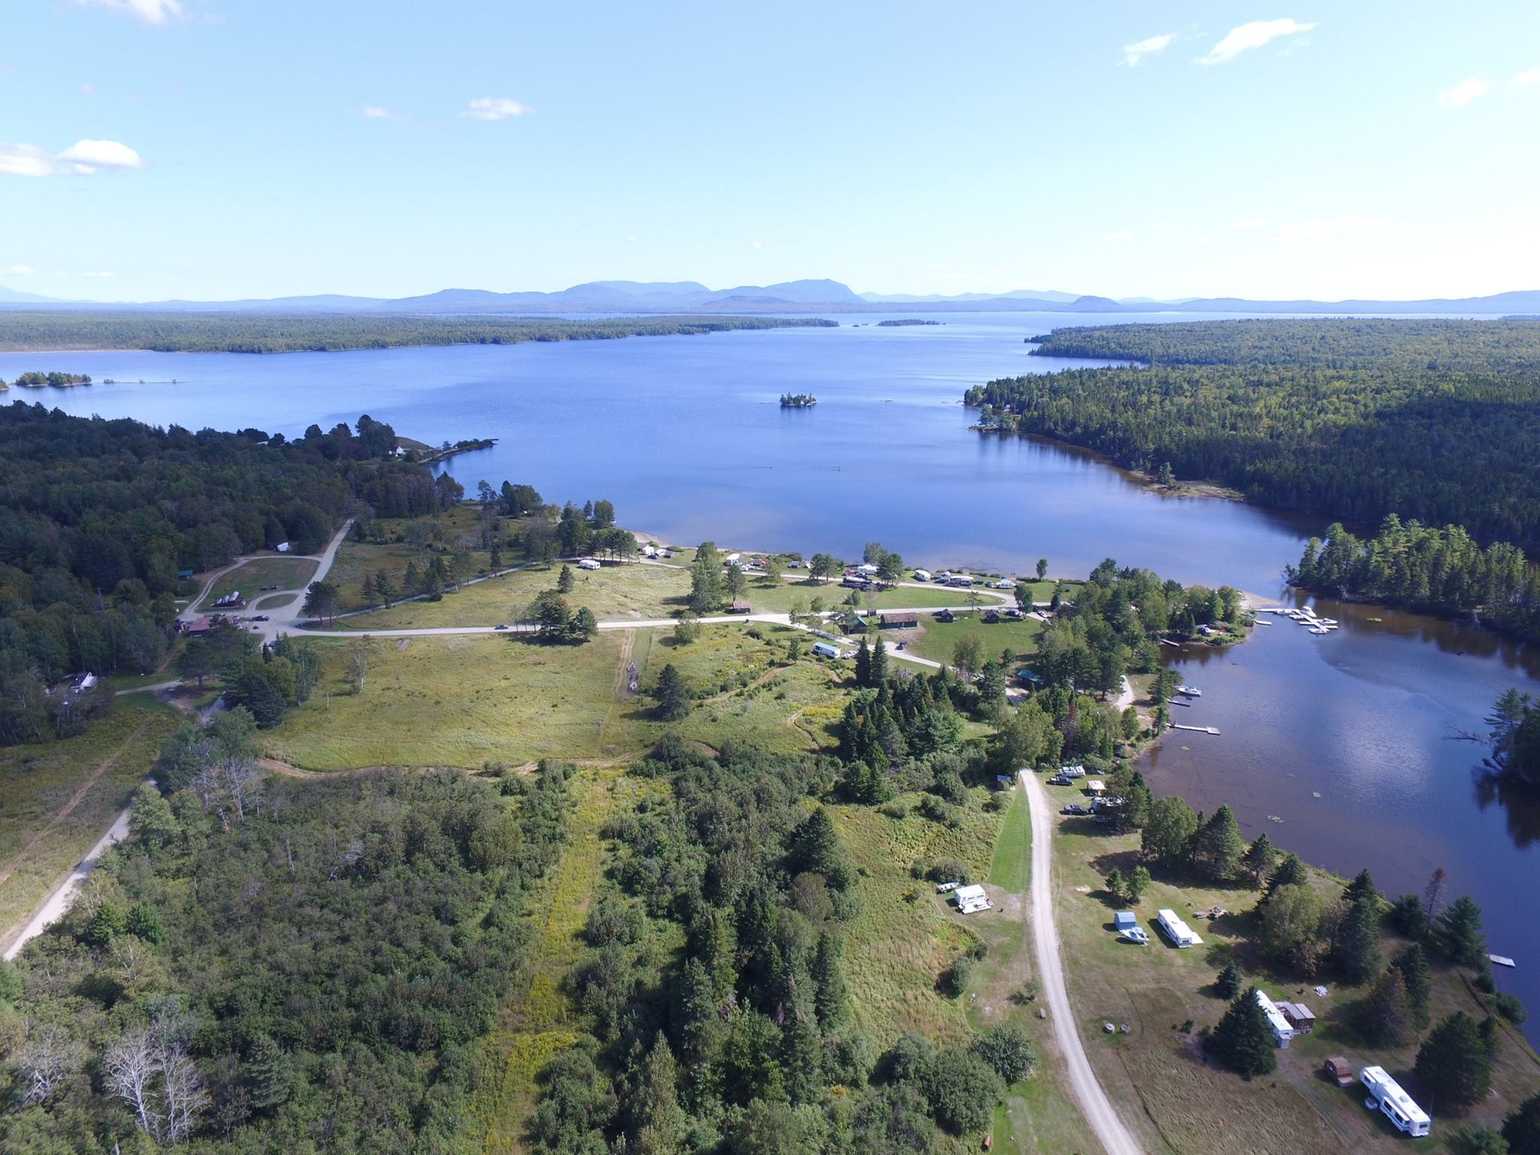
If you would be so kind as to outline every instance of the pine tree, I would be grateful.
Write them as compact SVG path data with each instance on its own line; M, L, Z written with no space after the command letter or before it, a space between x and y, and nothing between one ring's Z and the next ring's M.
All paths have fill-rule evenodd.
M871 670L871 650L864 635L860 641L856 652L854 665L856 682L858 686L866 687L872 685Z
M1403 974L1399 969L1393 967L1387 969L1376 982L1368 997L1359 1005L1358 1026L1363 1036L1376 1046L1399 1046L1408 1039L1411 1019L1408 996Z
M1266 1016L1256 998L1256 987L1251 987L1234 1000L1208 1039L1207 1046L1224 1066L1248 1079L1273 1072L1276 1066L1275 1043Z
M888 671L888 662L885 641L879 636L871 656L870 685L877 688L883 687L886 683Z
M1267 891L1263 901L1273 896L1283 886L1304 884L1307 880L1307 873L1303 863L1296 854L1288 853L1268 880Z
M1244 872L1251 878L1253 886L1261 887L1272 870L1278 858L1278 852L1264 831L1248 847L1242 861Z
M821 934L812 960L811 975L816 987L815 1001L818 1025L827 1031L841 1024L848 1014L848 997L842 969L840 940L832 933L826 931Z
M1115 900L1120 902L1124 900L1125 882L1122 872L1119 868L1114 867L1105 878L1104 882L1105 890Z
M1461 896L1441 912L1435 921L1434 932L1436 940L1445 956L1456 964L1477 967L1485 961L1486 943L1482 927L1482 917L1480 907L1467 896Z
M1391 965L1401 973L1405 984L1410 1021L1417 1030L1424 1030L1428 1025L1432 978L1425 951L1420 944L1414 942L1395 956Z
M850 881L850 870L838 834L826 809L820 806L816 809L793 830L790 841L790 861L792 874L808 871L824 875L829 884L836 889L844 889Z
M1501 1132L1509 1145L1510 1155L1540 1155L1540 1092L1524 1101L1515 1112L1507 1116Z
M660 673L654 692L657 703L657 714L662 721L677 721L683 718L690 712L690 696L682 676L672 663L667 663Z
M1435 1111L1469 1107L1485 1099L1490 1089L1492 1058L1475 1021L1463 1012L1455 1012L1435 1027L1419 1049L1415 1065L1415 1072L1420 1083L1426 1088Z
M1376 888L1369 871L1365 868L1356 876L1346 889L1345 896L1347 902L1351 904L1366 896L1378 900L1380 896Z
M1385 963L1379 946L1380 909L1378 896L1372 891L1372 884L1368 891L1360 890L1340 925L1335 951L1337 966L1347 982L1356 985L1367 983L1377 975Z
M1126 878L1125 883L1127 895L1130 903L1136 905L1140 902L1151 882L1151 876L1149 871L1143 864L1135 866Z
M563 563L558 575L557 588L560 593L565 594L570 593L575 585L575 578L569 565Z
M404 596L415 596L421 592L421 579L415 559L409 559L404 571L402 590Z
M1194 849L1195 862L1210 878L1223 881L1233 878L1239 870L1245 847L1235 815L1227 805L1221 805L1202 827L1197 836Z
M678 1100L678 1073L676 1061L665 1037L660 1030L644 1063L636 1096L631 1104L634 1143L631 1149L638 1155L679 1155L683 1150L689 1121Z
M1242 974L1238 966L1232 961L1226 965L1216 978L1216 992L1225 999L1232 1000L1241 992Z
M261 1034L252 1041L248 1057L242 1065L242 1076L247 1088L253 1110L264 1113L284 1103L290 1097L290 1062L279 1046L269 1035Z

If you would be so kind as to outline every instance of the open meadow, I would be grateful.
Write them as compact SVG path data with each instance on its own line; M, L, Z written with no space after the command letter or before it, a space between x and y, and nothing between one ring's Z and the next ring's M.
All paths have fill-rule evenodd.
M293 590L304 586L312 579L318 563L307 558L274 555L253 558L221 575L212 585L197 608L205 611L212 608L217 600L239 590L248 604L252 603L261 591L270 587L280 590Z

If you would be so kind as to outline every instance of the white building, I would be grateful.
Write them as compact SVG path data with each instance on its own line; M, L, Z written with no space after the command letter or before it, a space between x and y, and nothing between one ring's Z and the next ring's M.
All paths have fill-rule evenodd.
M1295 1035L1295 1029L1268 996L1259 987L1255 992L1256 1001L1263 1011L1275 1040L1275 1045L1281 1048L1287 1048Z
M1172 909L1164 908L1158 911L1157 925L1174 946L1183 949L1202 944L1203 940L1187 926L1187 925Z
M918 569L913 572L913 579L921 582L928 582L932 580L932 576L929 571L922 569Z
M812 647L812 651L815 655L831 659L838 659L840 656L840 650L834 645L827 642L816 642Z
M288 541L284 541L277 544L274 548L276 552L283 553L290 553L291 545Z
M1402 1132L1413 1137L1424 1137L1430 1135L1431 1119L1381 1066L1369 1066L1360 1071L1360 1079L1369 1093L1364 1106L1371 1110L1379 1110Z
M580 569L587 571L600 570L601 564L597 559L591 558L583 558L578 560L577 564Z
M959 913L968 914L991 909L992 905L983 886L975 884L959 887L954 894Z

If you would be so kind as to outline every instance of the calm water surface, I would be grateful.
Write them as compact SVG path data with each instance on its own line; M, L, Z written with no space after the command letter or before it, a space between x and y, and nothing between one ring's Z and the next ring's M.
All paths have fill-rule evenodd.
M531 482L550 500L610 497L625 523L670 540L857 554L865 541L880 540L914 563L1024 568L1046 555L1056 573L1082 573L1107 556L1189 582L1224 583L1276 597L1282 570L1317 524L1226 501L1158 497L1089 455L1029 441L978 437L958 401L964 388L991 378L1068 365L1027 355L1023 337L1095 317L1014 314L951 316L943 326L881 328L845 320L841 327L588 342L272 355L139 353L0 354L0 378L35 368L82 372L137 383L11 393L74 412L214 428L254 427L291 434L368 414L426 442L495 435L496 448L454 459L449 469L471 490L478 480ZM1251 835L1265 829L1277 842L1344 873L1367 865L1385 890L1420 889L1434 866L1448 869L1452 893L1469 892L1485 907L1493 950L1519 958L1521 969L1498 976L1540 1015L1540 925L1511 900L1515 882L1540 878L1537 807L1485 792L1471 775L1484 750L1472 741L1492 700L1510 685L1540 693L1536 660L1477 631L1385 610L1324 606L1345 628L1322 639L1283 619L1234 650L1179 659L1185 676L1205 693L1182 717L1221 728L1221 737L1184 733L1148 757L1145 769L1156 788L1181 792L1204 809L1228 800ZM820 403L810 411L780 411L780 392L814 392Z

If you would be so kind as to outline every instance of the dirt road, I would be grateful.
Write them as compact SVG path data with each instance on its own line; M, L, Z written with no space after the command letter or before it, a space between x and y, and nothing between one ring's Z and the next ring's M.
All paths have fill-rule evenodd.
M1073 1095L1092 1130L1109 1155L1142 1155L1142 1148L1120 1118L1100 1084L1084 1050L1067 994L1056 917L1052 879L1052 803L1040 780L1030 769L1019 772L1030 806L1032 834L1031 904L1035 958L1040 982Z
M129 830L130 809L125 809L117 817L113 824L65 880L46 900L18 936L4 952L3 959L12 960L19 954L23 947L66 913L81 888L94 870L101 857L109 848L127 837Z

